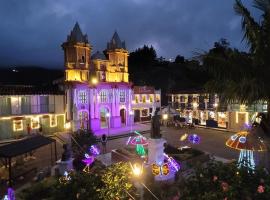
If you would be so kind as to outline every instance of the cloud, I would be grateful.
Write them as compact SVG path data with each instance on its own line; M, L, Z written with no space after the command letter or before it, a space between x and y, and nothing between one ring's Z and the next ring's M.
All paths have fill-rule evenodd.
M0 2L1 33L0 34L0 65L38 65L50 67L63 67L63 52L60 47L61 43L65 41L67 35L73 27L76 21L78 21L83 31L88 34L90 42L93 46L94 50L105 50L107 41L111 39L113 32L117 30L122 40L126 41L129 50L133 50L145 44L151 44L156 48L158 55L168 58L175 57L178 53L187 57L192 57L194 51L199 49L206 50L212 46L214 42L222 38L227 38L233 46L244 49L244 45L241 42L242 37L240 19L233 11L233 0L220 1L212 0L125 0L82 0L78 1L70 0L46 0L42 1L30 0L19 1L13 0L4 0ZM249 0L244 2L250 6L252 1Z

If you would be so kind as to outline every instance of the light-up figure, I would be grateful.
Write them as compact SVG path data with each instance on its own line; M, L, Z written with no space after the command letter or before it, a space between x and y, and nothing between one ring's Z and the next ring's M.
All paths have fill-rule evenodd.
M90 149L91 154L94 156L98 156L100 153L100 151L96 145L91 145L89 151Z
M71 178L68 172L66 171L65 170L64 174L65 175L59 178L59 182L63 184L67 184L71 179Z
M245 168L249 171L253 171L255 170L254 151L260 152L265 151L267 150L266 146L263 141L258 137L256 137L255 133L251 131L241 131L233 135L226 141L226 145L231 148L235 149L240 150L240 154L238 160L238 167L241 168Z
M3 200L15 200L15 193L13 189L12 188L8 188L7 193L8 194L4 196Z
M94 156L89 156L89 154L85 153L85 159L82 160L82 163L83 161L86 165L84 169L82 170L86 173L90 173L90 166L94 161Z
M180 166L179 163L175 162L177 161L171 157L169 157L165 152L164 154L165 158L167 161L171 169L176 171L176 172L180 170Z
M199 144L200 142L200 137L196 134L192 134L188 136L188 139L190 143L195 144Z
M148 144L146 140L146 138L141 135L139 135L135 137L131 140L130 144L135 145L136 145L136 150L137 154L141 156L145 156L146 152L145 153L144 145L147 145Z

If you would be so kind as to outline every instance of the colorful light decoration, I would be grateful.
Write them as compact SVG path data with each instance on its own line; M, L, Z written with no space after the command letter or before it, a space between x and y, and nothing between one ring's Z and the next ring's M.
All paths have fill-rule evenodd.
M15 200L15 193L13 189L12 188L8 188L7 193L8 194L4 196L3 200Z
M98 156L100 153L100 151L96 145L91 145L89 151L90 149L91 154L94 156Z
M188 135L186 132L185 134L184 134L180 137L180 141L185 141L187 139Z
M142 175L141 174L143 173L143 164L139 165L141 164L136 163L133 165L130 163L131 168L134 176L138 177Z
M67 184L71 179L71 178L68 172L66 171L65 170L64 174L65 175L59 178L59 182L62 184Z
M171 168L176 171L176 172L180 170L180 166L179 163L177 163L175 159L171 157L169 157L165 152L164 155L166 160L167 160L170 167Z
M82 170L86 173L90 173L90 166L94 161L94 156L89 156L89 154L85 153L85 159L82 160L82 163L83 161L86 165L84 169Z
M188 138L189 142L193 144L199 144L200 142L200 137L196 134L191 134L193 135L189 135Z
M131 139L131 136L130 136L127 141L126 144L127 145L128 145Z
M142 136L139 132L135 131L134 132L138 135L134 137L129 143L133 145L136 145L136 150L137 154L141 156L145 156L146 154L145 150L143 146L148 144L145 137Z
M252 172L255 170L254 151L259 151L257 152L265 151L266 147L264 143L260 138L256 137L255 138L255 134L247 131L241 131L231 136L226 142L226 146L227 146L234 149L240 150L240 153L238 161L238 168L242 168L243 167Z
M254 158L253 151L249 150L241 150L240 153L238 160L238 167L240 168L242 167L250 169L253 171L255 170L255 163Z
M168 163L165 163L161 165L159 165L155 163L153 164L152 165L152 172L154 176L162 175L166 175L165 176L169 174L170 170L169 165Z

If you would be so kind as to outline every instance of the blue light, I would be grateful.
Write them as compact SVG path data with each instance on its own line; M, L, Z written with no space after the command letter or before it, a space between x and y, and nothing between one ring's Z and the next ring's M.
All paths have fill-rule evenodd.
M236 135L232 135L231 138L232 141L235 141L238 136L235 134Z
M239 142L241 143L245 143L246 141L246 137L242 136L239 138Z
M241 150L240 153L238 161L238 168L242 168L243 167L248 169L248 171L254 171L255 169L255 165L253 151L251 150Z
M200 138L197 134L193 134L189 136L188 139L190 143L195 144L199 144L200 142Z

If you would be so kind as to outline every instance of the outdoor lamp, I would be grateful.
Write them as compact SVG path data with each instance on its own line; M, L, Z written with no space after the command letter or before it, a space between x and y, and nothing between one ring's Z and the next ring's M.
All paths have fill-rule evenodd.
M96 85L98 82L97 78L93 77L95 78L92 78L91 83L92 81L92 84Z
M71 127L71 122L68 122L64 124L64 128L66 129L70 129Z
M194 108L197 108L198 107L198 103L196 102L194 102L193 105Z
M136 177L140 177L142 175L143 171L143 164L134 163L133 165L130 163L133 175Z
M133 113L135 112L131 110L129 113L131 115L135 114Z
M110 117L110 113L108 113L110 112L106 113L106 117L109 118Z
M167 120L168 118L168 114L163 114L163 120Z
M214 103L214 105L213 103L214 107L218 107L218 103Z

